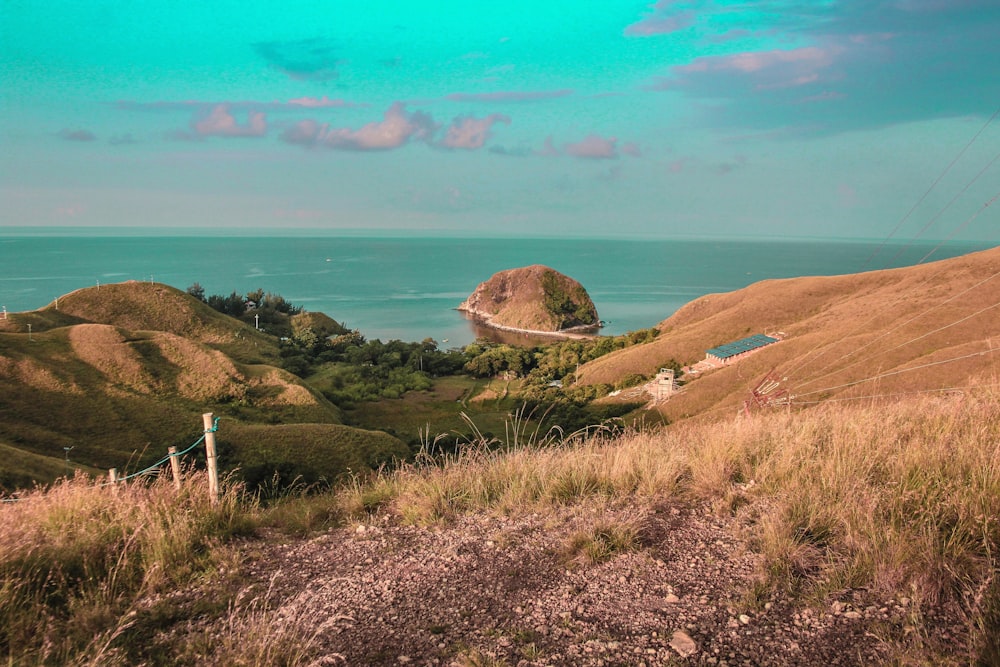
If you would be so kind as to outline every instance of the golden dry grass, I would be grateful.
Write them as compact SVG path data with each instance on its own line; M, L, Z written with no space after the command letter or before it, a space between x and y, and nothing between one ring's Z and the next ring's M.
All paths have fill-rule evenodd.
M0 375L9 378L23 385L44 391L61 392L80 395L84 392L79 385L68 379L58 377L53 371L34 360L26 357L16 358L0 355Z
M82 476L24 494L17 501L0 504L0 654L13 664L131 664L128 652L136 650L122 641L143 618L137 599L189 581L214 567L215 548L228 538L253 530L255 507L237 488L229 485L217 506L209 504L205 476L190 474L179 493L168 480L103 487Z
M820 600L838 590L864 588L878 596L912 599L911 633L897 649L900 662L927 663L943 658L929 638L923 611L938 604L961 610L967 627L947 657L953 664L996 658L1000 601L996 556L1000 535L1000 395L986 390L961 395L886 402L831 404L808 410L770 412L708 424L686 422L666 429L611 437L604 433L557 442L520 432L521 447L505 452L474 445L444 461L426 461L361 479L327 496L292 498L286 515L273 512L274 521L302 523L300 530L337 522L350 513L384 512L406 523L440 523L461 512L534 513L587 500L631 508L631 520L600 520L567 541L564 554L569 564L598 562L641 546L643 513L668 499L704 505L736 518L750 546L761 554L760 585L746 595L762 600L773 592ZM137 658L124 643L146 619L129 614L138 592L154 591L203 572L214 542L252 523L256 510L231 493L218 510L207 510L201 485L186 486L179 496L166 483L121 487L118 497L79 478L0 509L0 624L5 650L14 661L124 664ZM272 615L267 592L245 591L224 612L223 634L177 647L177 661L235 664L297 663L308 659L310 637L296 644L297 620Z
M168 333L156 333L155 342L164 359L178 370L175 381L176 390L182 396L191 400L212 403L242 400L246 395L246 378L230 358L221 352L206 347L181 336Z
M160 387L144 365L141 358L127 342L121 331L111 325L93 324L83 324L69 328L69 339L74 354L81 360L93 366L103 373L113 385L146 394L156 391Z
M666 359L675 358L686 364L702 360L708 348L760 332L784 331L788 339L763 349L734 366L712 371L690 383L684 392L663 405L662 412L672 420L714 409L737 409L763 375L775 367L788 379L785 385L803 401L906 392L1000 381L1000 354L989 350L1000 350L1000 310L995 302L1000 275L1000 247L952 259L906 268L840 276L767 280L732 293L708 295L688 304L658 326L662 333L654 342L617 351L581 367L577 379L584 383L611 383L629 373L651 373ZM980 352L985 354L951 362L947 360ZM883 378L853 384L881 374Z
M214 311L177 289L163 284L132 281L79 289L59 298L59 313L70 315L92 322L112 325L134 331L164 331L206 342L217 343L231 340L234 335L234 327L221 325Z

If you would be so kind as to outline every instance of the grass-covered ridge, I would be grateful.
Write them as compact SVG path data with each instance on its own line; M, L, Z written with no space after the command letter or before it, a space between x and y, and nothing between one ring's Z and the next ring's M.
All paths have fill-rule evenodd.
M12 314L0 323L0 448L12 454L0 460L0 489L11 490L51 482L71 468L92 473L114 467L123 473L132 472L164 456L169 446L185 447L196 437L201 414L210 411L223 418L220 447L229 454L254 453L246 463L230 455L224 466L270 480L272 473L330 480L349 471L367 470L367 461L379 463L410 454L401 441L381 433L341 426L341 411L317 390L282 367L286 347L278 336L259 332L252 325L219 312L189 294L165 285L132 281L77 290L36 311ZM342 330L333 320L319 313L279 314L292 334L307 332L315 338Z

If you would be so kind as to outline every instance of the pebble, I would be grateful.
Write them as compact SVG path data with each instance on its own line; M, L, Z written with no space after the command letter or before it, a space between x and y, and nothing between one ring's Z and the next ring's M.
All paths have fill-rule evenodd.
M681 657L688 657L697 653L698 649L697 645L691 637L685 631L677 630L673 634L669 644Z

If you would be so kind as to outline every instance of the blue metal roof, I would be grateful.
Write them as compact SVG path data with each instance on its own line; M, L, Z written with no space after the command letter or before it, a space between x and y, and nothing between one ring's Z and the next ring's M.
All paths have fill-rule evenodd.
M732 342L707 350L706 354L722 359L732 357L745 352L763 347L773 343L778 342L779 339L762 334L755 334L755 335Z

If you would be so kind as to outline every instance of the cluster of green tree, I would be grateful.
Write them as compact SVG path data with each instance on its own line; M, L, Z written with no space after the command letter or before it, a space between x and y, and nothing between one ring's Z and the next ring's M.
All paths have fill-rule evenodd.
M234 290L229 296L215 294L206 296L204 288L197 282L187 288L187 293L205 303L218 312L243 320L248 316L256 316L260 326L275 325L286 327L287 317L301 313L303 309L287 301L284 297L257 289L242 295Z
M597 325L595 311L588 306L589 298L582 285L576 285L569 293L565 290L557 274L553 271L547 271L540 277L544 296L544 303L546 310L559 318L558 328Z
M322 366L324 393L329 400L342 407L347 407L356 402L401 397L406 391L431 389L431 377L461 373L467 360L464 353L456 350L440 351L435 340L427 339L419 343L410 343L394 340L384 343L379 339L367 340L357 331L329 338L317 337L310 328L305 328L284 341L281 351L284 368L303 377L310 375Z
M530 349L482 340L466 347L466 355L469 359L464 368L470 374L480 377L489 377L506 373L525 378L524 387L545 388L550 382L571 380L579 366L614 351L654 340L660 331L651 328L631 332L620 336L564 341Z

